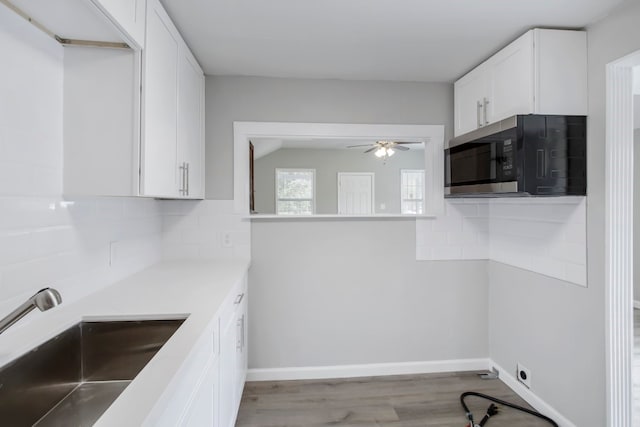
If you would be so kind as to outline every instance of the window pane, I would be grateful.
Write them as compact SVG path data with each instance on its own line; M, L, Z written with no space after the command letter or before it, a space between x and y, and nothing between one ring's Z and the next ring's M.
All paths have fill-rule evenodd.
M312 200L298 201L284 201L278 200L277 213L283 215L308 215L312 214Z
M424 170L402 170L401 175L401 213L406 214L423 214L424 183Z
M313 171L278 171L277 181L278 185L278 199L313 199Z
M405 214L423 214L423 202L421 201L409 201L406 200L402 201L402 213Z

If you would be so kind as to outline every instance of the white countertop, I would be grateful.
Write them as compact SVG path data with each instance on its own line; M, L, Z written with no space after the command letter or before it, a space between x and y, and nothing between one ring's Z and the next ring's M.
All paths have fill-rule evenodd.
M184 323L145 367L97 422L95 426L140 426L151 412L167 387L209 324L213 320L233 286L242 279L249 267L249 260L184 260L161 263L135 274L71 304L63 304L47 312L39 319L21 327L14 333L6 332L2 338L2 353L0 357L0 366L17 357L82 320L180 318L188 316Z

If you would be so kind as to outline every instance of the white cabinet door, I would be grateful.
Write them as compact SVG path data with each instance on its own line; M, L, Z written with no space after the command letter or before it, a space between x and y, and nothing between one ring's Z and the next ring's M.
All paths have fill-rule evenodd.
M219 388L218 375L219 367L218 358L214 362L210 362L202 378L200 383L180 424L181 426L188 427L200 426L205 427L218 427L218 386Z
M149 0L148 5L146 46L143 59L143 128L141 170L141 194L146 196L167 197L178 197L177 144L177 91L180 38L164 9L157 0Z
M236 381L236 367L237 363L236 352L236 325L234 311L230 315L221 317L220 350L220 373L219 377L220 383L219 408L219 417L220 427L233 427L237 410L235 385Z
M485 125L504 119L517 114L528 114L534 112L534 65L533 32L529 31L499 52L488 62L489 82L486 110Z
M487 74L484 64L466 75L454 84L454 137L476 129L484 124L484 108L483 104L484 100L487 96Z
M112 21L125 35L141 49L144 48L145 32L145 26L146 0L92 0Z
M247 332L248 320L247 316L248 312L247 308L248 306L247 294L243 291L243 297L237 309L236 318L236 367L235 386L234 384L236 401L239 406L246 378L248 360L247 341Z
M185 45L180 51L179 66L178 103L178 158L179 180L179 196L198 200L204 198L204 89L205 80L203 71L191 53Z

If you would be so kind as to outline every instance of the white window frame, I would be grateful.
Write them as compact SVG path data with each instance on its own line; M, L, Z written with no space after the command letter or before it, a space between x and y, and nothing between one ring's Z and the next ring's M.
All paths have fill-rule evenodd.
M279 201L311 201L311 214L308 215L313 215L316 213L316 169L304 168L275 168L275 178L274 182L275 186L275 211L276 215L291 216L296 216L293 214L284 214L279 212ZM279 198L278 190L278 186L279 172L312 172L312 199L283 199ZM306 215L308 214L300 214L302 215Z
M424 169L400 169L400 210L401 214L406 215L415 215L417 214L403 212L403 201L422 201L422 212L425 213L425 181L426 177ZM408 172L411 173L419 172L422 173L422 193L420 199L403 199L404 174ZM416 215L421 215L420 213Z

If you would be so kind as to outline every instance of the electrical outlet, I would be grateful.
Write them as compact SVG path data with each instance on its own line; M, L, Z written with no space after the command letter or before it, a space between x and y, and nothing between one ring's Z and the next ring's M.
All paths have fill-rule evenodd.
M233 244L231 232L223 232L222 235L222 247L228 248L233 247Z
M531 386L531 372L530 370L519 363L517 363L517 373L516 371L517 380L523 384L528 388L532 387Z

